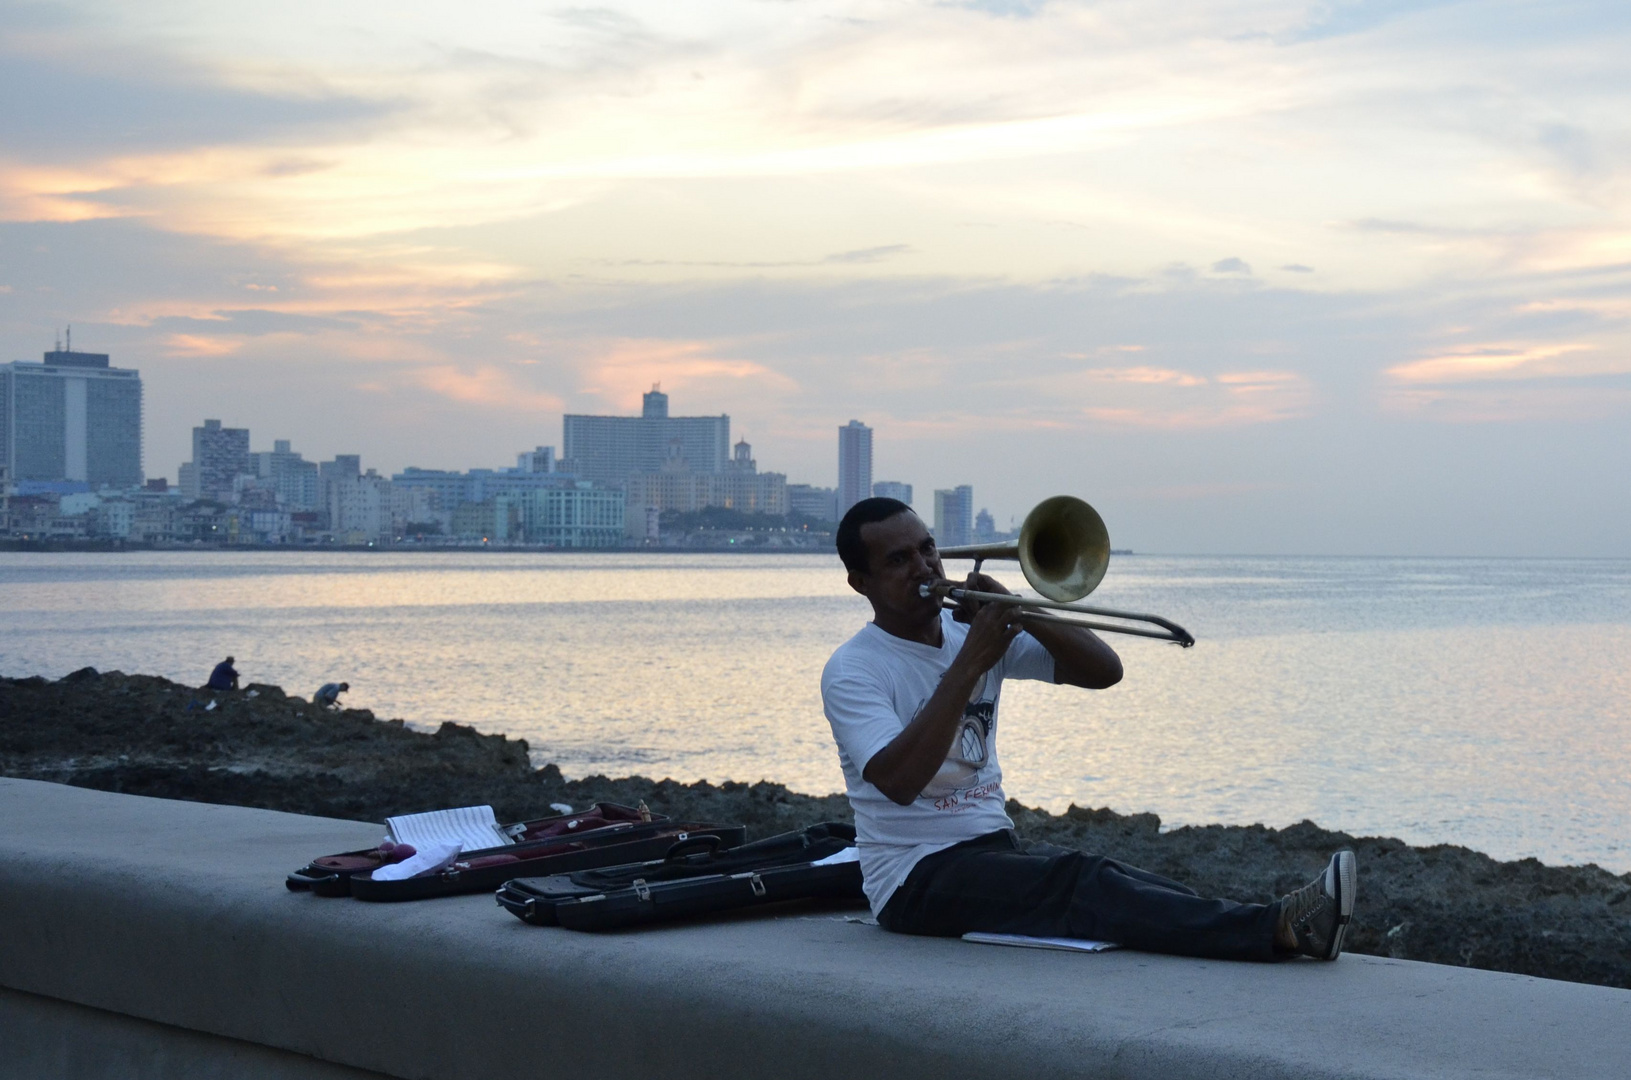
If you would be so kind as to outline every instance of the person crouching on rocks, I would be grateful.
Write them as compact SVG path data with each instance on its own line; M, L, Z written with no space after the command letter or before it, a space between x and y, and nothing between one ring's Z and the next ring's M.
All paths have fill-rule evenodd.
M313 697L313 704L325 709L336 709L340 707L338 700L339 694L349 691L349 684L345 682L336 683L329 682L322 685Z
M233 691L238 689L239 674L234 667L235 657L229 656L214 667L208 681L203 689L211 691Z

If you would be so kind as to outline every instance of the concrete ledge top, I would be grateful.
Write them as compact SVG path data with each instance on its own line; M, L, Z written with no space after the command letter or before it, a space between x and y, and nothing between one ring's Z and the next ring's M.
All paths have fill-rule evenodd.
M287 893L282 877L314 856L373 844L380 826L263 811L117 795L30 781L0 779L0 985L187 1028L255 1042L400 1077L599 1076L859 1076L1366 1077L1624 1077L1631 1057L1631 991L1350 955L1335 963L1219 963L1125 952L1081 956L897 936L818 908L603 936L529 927L500 910L488 894L389 906Z

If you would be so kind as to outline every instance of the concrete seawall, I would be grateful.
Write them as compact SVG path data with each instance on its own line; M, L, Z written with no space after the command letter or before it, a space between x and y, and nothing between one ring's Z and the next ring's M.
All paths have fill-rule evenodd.
M482 1078L523 1076L770 1077L926 1076L1103 1077L1626 1077L1631 1056L1631 991L1356 956L1335 963L1229 964L1124 952L1080 956L895 937L827 911L806 910L604 937L524 926L483 895L390 906L287 893L282 876L314 855L368 845L382 834L379 826L262 811L123 796L28 781L0 779L0 1076Z

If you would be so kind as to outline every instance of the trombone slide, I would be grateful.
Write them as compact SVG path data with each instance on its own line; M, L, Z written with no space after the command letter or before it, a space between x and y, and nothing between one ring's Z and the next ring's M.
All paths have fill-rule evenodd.
M1027 613L1031 617L1067 625L1169 641L1187 649L1195 644L1195 638L1181 626L1156 615L1124 612L1077 603L965 589L947 584L936 586L926 584L920 587L920 595L927 597L938 595L952 606L964 600L997 603L1034 609ZM1077 619L1045 614L1052 610L1056 610L1152 624L1162 629L1155 630L1093 620Z

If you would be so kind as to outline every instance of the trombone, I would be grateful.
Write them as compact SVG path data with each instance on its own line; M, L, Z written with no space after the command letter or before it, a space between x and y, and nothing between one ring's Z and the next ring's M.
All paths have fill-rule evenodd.
M954 607L964 600L1026 607L1028 617L1062 624L1168 641L1186 648L1195 645L1195 638L1181 626L1155 615L1125 612L1075 603L1099 585L1107 569L1110 555L1110 540L1101 516L1086 502L1072 496L1061 495L1048 498L1034 507L1023 522L1017 542L940 548L941 558L973 558L977 573L986 559L1017 559L1027 581L1043 598L1026 597L961 588L949 582L920 586L922 597L938 596L946 607ZM1063 611L1122 621L1109 622L1052 615L1048 611ZM1126 625L1130 622L1150 624L1161 629Z

